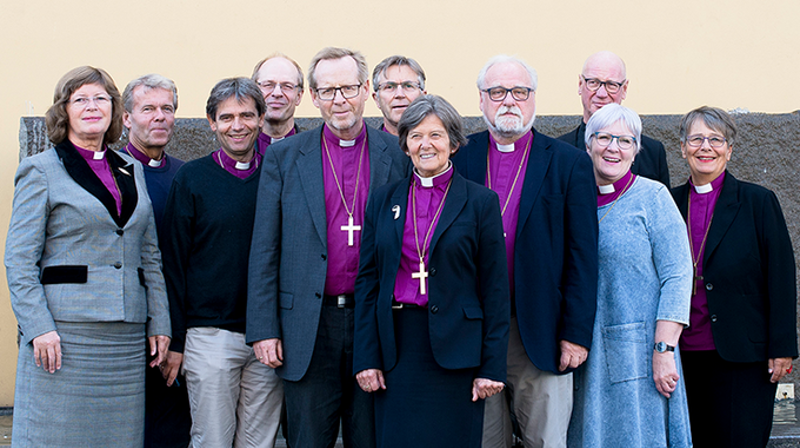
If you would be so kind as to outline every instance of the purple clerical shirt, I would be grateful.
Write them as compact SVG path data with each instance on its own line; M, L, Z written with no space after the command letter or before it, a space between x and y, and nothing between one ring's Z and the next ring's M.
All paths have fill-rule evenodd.
M431 178L421 178L415 170L409 189L407 202L402 244L402 256L395 283L394 294L396 302L427 306L428 296L427 279L413 278L413 274L419 272L419 267L420 260L418 250L422 251L425 246L423 257L427 272L429 248L436 226L441 215L437 216L437 212L442 204L446 190L454 171L451 165L446 171ZM426 294L421 294L420 285L421 280L426 282ZM416 239L415 234L413 206L414 201L416 205ZM411 199L413 193L416 199Z
M348 245L350 231L341 229L349 225L347 208L353 213L353 226L363 226L365 208L369 192L370 170L366 125L362 123L362 130L355 140L341 140L330 131L327 125L324 125L321 156L322 161L327 223L327 271L324 291L326 295L354 294L355 282L358 270L361 230L352 230L353 245ZM342 190L341 194L337 184L337 180ZM346 208L342 198L343 194Z
M254 151L254 157L247 163L238 162L227 154L224 150L221 148L213 153L213 158L215 162L229 173L241 179L245 179L256 172L261 163L262 156L258 151Z
M618 180L611 184L602 186L598 186L598 194L597 199L598 207L602 207L615 201L628 189L633 182L636 176L632 174L630 170Z
M698 259L695 283L696 291L691 300L690 326L683 331L680 341L681 350L695 351L706 350L715 350L708 307L706 290L702 281L703 269L703 260L705 247L704 240L707 230L711 224L716 203L720 194L725 176L724 172L709 184L698 186L693 185L690 178L690 211L691 221L686 224L691 226L690 241L692 248L693 263Z
M166 154L162 154L162 158L159 160L152 159L146 155L142 152L135 148L133 144L129 142L124 149L124 152L137 160L145 166L149 166L154 168L158 168L162 166L166 158Z
M533 131L529 131L512 145L498 145L491 135L489 141L487 175L485 185L497 193L499 197L505 238L510 286L510 292L514 293L514 249L520 202L533 136Z
M258 137L257 144L258 152L263 155L265 152L265 150L270 144L275 143L293 135L295 135L295 130L293 127L284 137L278 138L274 138L262 132Z
M108 149L105 146L102 151L95 151L84 149L73 144L80 155L84 158L91 169L97 176L115 200L118 217L121 213L121 195L105 155Z

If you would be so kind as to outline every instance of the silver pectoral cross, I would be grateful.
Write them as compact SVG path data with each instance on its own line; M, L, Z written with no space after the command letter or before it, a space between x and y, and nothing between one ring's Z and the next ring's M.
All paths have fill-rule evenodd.
M425 264L421 261L419 264L419 272L412 273L412 278L420 280L420 295L426 295L426 278L428 277L428 273L425 269Z
M358 226L354 225L354 219L351 214L348 218L348 224L340 227L342 231L348 232L348 246L354 246L354 231L361 231L361 227L359 224Z

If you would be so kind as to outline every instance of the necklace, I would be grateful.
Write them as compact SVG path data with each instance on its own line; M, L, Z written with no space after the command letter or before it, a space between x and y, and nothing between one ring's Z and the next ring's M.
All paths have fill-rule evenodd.
M362 142L361 151L359 155L359 162L357 172L355 188L352 206L352 210L348 206L343 191L342 187L338 179L325 136L323 134L322 138L324 146L331 168L342 202L348 215L348 224L340 227L341 230L348 233L348 246L354 246L354 231L361 231L361 225L354 225L354 218L353 214L355 210L357 196L359 190L358 188L360 180L361 168L363 159L364 149L366 145L366 141Z
M525 161L529 154L533 138L531 138L527 145L521 160L516 174L506 198L504 205L501 211L501 217L503 217L510 202L511 198ZM490 162L490 149L487 153L487 188L492 189L491 171ZM506 232L504 232L504 237L506 237ZM490 144L489 149L492 148Z
M701 256L704 252L704 249L713 219L714 213L713 211L701 243L697 255L695 255L694 246L692 238L691 219L691 189L689 192L688 204L687 223L688 233L693 266L693 277L692 296L696 295L697 285L697 280L703 280L703 276L698 276L698 271L697 267Z
M434 224L438 218L442 210L452 183L452 177L448 182L444 195L433 218L423 241L423 246L420 248L417 223L416 202L416 181L412 182L411 188L412 190L412 207L415 242L415 246L419 259L419 271L412 273L412 279L420 279L420 295L427 295L425 280L429 275L425 268L424 257L428 250L428 245Z
M614 200L611 206L606 212L600 219L597 224L601 223L614 207L622 195L626 192L628 188L631 184L634 177L632 174L629 180L626 185L620 193L618 197Z

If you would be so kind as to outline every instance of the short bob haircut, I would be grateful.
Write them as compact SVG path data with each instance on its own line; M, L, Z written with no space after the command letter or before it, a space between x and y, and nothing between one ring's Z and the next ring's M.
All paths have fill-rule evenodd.
M365 57L360 52L351 50L345 48L331 47L326 47L318 52L313 58L309 66L308 77L309 89L315 92L318 86L315 76L316 68L319 62L323 60L334 60L349 57L353 58L357 65L358 72L357 77L359 83L363 86L367 83L369 74Z
M379 77L383 74L391 67L396 66L407 66L417 75L417 79L421 90L425 91L425 86L426 76L424 71L420 65L416 60L400 55L395 55L386 58L374 67L372 75L373 89L376 93L379 88Z
M717 132L721 133L731 147L734 145L737 133L737 127L732 117L726 112L719 108L706 106L702 106L689 112L681 119L679 131L680 141L683 145L685 143L690 129L697 119L702 119L706 126Z
M451 149L453 153L463 146L467 144L467 140L464 130L461 116L451 104L441 97L436 95L423 95L414 100L403 113L398 124L398 136L400 147L407 155L409 152L407 141L408 133L416 128L422 121L430 115L434 115L441 120L448 134Z
M122 95L122 101L125 109L128 113L132 113L134 104L133 97L134 92L137 87L142 86L145 92L155 89L163 89L172 92L173 98L173 109L177 110L178 106L178 98L177 87L173 81L159 74L147 74L133 80L127 85Z
M612 125L620 120L635 137L636 146L634 155L638 154L641 148L641 133L642 125L640 117L633 110L615 103L611 103L603 107L593 114L586 125L585 134L585 142L587 149L591 149L591 140L595 137L594 133Z
M249 78L241 77L222 79L211 90L206 106L206 113L211 120L216 121L218 108L221 103L231 97L235 97L237 101L241 103L247 98L251 98L254 100L258 115L263 116L266 109L266 105L261 91L255 82Z
M53 104L46 112L45 121L49 140L55 144L59 144L68 138L69 128L69 117L66 109L73 93L84 85L95 84L102 86L112 99L112 114L109 127L104 134L103 144L109 145L115 142L119 139L123 129L122 117L123 113L123 108L120 94L113 80L105 70L89 66L82 66L73 69L66 73L58 82L55 88Z
M502 54L493 57L488 60L479 73L477 81L477 87L481 90L495 86L485 86L485 79L488 72L493 66L499 63L515 63L521 66L528 74L530 78L531 87L535 92L538 87L538 76L536 70L534 69L521 59L516 57Z
M258 77L258 73L261 68L263 64L272 59L277 58L282 58L288 61L296 68L297 72L297 86L301 92L304 88L304 81L302 68L300 66L295 60L280 52L275 52L260 61L255 65L251 79L257 83L259 82Z

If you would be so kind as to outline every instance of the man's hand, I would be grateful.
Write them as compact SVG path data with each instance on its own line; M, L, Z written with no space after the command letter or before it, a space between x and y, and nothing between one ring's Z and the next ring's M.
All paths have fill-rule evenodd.
M166 355L166 359L164 363L161 367L162 375L166 380L166 386L171 387L181 369L183 358L183 353L168 351Z
M568 368L576 368L586 361L588 354L588 349L582 346L565 340L560 340L560 348L561 354L560 358L559 371L563 372Z
M272 368L277 368L283 364L283 353L281 340L277 338L272 338L259 341L254 343L253 347L255 355L260 362Z
M504 383L484 378L476 378L473 380L472 397L472 401L475 402L479 399L485 399L502 391L505 387Z

